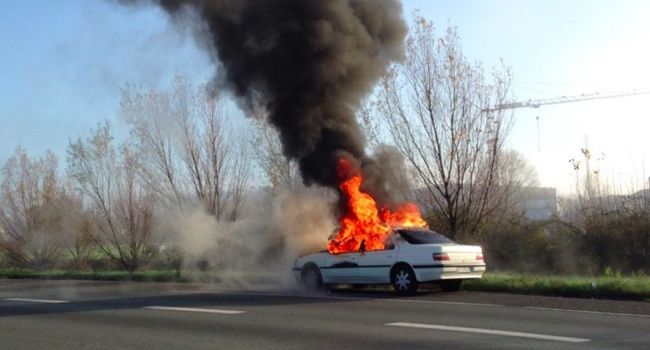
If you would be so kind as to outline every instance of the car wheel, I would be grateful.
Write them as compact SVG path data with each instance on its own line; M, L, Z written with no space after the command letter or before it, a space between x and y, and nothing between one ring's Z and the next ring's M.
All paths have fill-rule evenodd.
M390 279L393 286L396 292L400 295L410 295L415 294L418 288L418 282L416 278L415 274L411 267L405 264L401 264L394 267L391 271Z
M306 290L313 291L323 290L323 283L321 274L318 268L314 265L308 265L302 268L301 275L301 281L302 285Z
M440 287L443 291L450 292L456 292L461 290L462 286L463 280L459 279L454 279L450 280L446 280L440 281L438 283Z

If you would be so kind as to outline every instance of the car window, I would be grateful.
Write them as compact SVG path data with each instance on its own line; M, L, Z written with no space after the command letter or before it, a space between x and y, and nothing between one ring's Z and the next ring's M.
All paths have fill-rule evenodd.
M383 249L379 249L369 250L365 249L365 241L362 241L360 248L359 247L358 252L362 253L369 252L373 252L386 250L390 250L394 249L395 245L389 235L384 242L384 247Z
M455 242L440 234L430 230L397 230L400 236L410 244L451 244L455 243Z

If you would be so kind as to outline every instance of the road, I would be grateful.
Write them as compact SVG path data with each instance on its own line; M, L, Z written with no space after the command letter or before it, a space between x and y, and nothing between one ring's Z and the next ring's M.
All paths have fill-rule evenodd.
M432 290L402 299L383 289L357 290L342 289L332 293L308 294L292 289L233 290L211 285L193 284L68 281L0 280L0 350L27 349L247 349L592 349L650 349L650 303L524 296L473 292L447 293Z

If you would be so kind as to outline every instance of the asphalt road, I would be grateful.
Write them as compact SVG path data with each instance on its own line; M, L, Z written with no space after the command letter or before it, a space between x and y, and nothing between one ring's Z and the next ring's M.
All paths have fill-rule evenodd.
M0 350L27 349L278 349L592 349L650 349L650 303L521 296L505 294L427 291L413 297L401 298L384 290L347 290L311 295L290 289L231 290L212 285L70 281L0 280Z

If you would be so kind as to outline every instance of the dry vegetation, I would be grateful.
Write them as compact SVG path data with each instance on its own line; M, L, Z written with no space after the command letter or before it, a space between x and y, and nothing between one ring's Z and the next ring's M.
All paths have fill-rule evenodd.
M258 207L268 205L268 198L301 186L297 166L285 159L275 131L258 115L254 127L242 128L230 122L221 96L203 86L195 86L179 77L169 91L145 91L129 84L123 90L121 112L131 131L125 143L114 141L109 123L101 124L86 137L69 143L66 172L51 152L42 157L32 156L20 147L2 167L0 182L0 267L39 270L95 271L120 269L130 274L144 269L180 270L185 256L174 229L165 224L173 213L200 212L219 225L237 225L245 215L246 201L254 191L253 177L265 182L270 190L253 204ZM488 80L481 65L471 63L462 54L460 40L452 27L438 38L431 23L419 18L412 26L404 62L393 67L375 93L364 102L358 113L370 145L380 150L387 143L399 150L410 178L407 185L402 184L403 196L417 200L432 227L463 242L481 242L486 252L486 260L493 269L527 272L598 274L607 270L627 273L650 272L650 209L647 192L636 196L614 196L577 165L576 169L583 179L569 214L543 222L526 220L514 196L521 187L534 184L534 171L519 154L504 147L511 119L502 112L486 112L484 108L501 102L509 96L510 71L503 67L495 70ZM287 245L276 233L267 237L266 248L258 257L261 264L278 257L271 251ZM239 253L234 242L228 256L251 259ZM221 267L201 265L200 260L191 269Z

